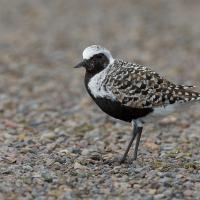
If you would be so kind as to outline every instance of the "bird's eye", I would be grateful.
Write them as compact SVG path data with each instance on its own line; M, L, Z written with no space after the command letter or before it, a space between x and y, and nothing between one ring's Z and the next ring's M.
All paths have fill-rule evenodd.
M95 57L98 59L102 59L104 57L102 56L104 55L100 54Z
M98 58L102 58L102 55L99 55Z
M94 64L92 63L89 65L88 65L87 69L88 71L92 71L94 68Z

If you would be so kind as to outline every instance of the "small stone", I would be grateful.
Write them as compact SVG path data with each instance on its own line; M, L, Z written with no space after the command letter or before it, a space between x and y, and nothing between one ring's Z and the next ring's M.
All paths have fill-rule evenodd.
M148 190L149 194L154 195L155 194L157 190L155 189L150 189Z
M24 171L32 171L34 169L29 165L23 165L22 167Z
M193 190L185 189L187 190L184 190L183 194L186 196L192 196L193 194Z
M90 152L90 150L88 149L83 149L83 152L82 150L81 155L85 156L89 154Z
M134 169L135 174L136 173L139 173L143 171L143 167L138 167Z
M65 164L67 159L68 158L62 157L56 157L55 160L55 162L57 162L61 164Z
M165 125L174 124L177 122L177 117L173 116L170 116L166 117L159 121L160 126L161 125Z
M15 129L20 127L24 127L22 125L10 120L6 119L5 121L4 119L4 123L6 127Z
M179 126L183 129L185 129L189 127L190 127L190 123L186 121L182 121Z
M158 200L159 200L165 197L165 195L163 194L157 194L153 197Z
M44 132L46 133L42 133L41 137L40 135L40 140L43 141L49 140L53 140L57 137L55 133L53 132Z
M74 165L74 169L85 169L86 167L77 162L75 162Z
M44 180L45 181L51 183L49 182L53 182L53 178L51 174L48 172L44 172L43 174L42 172L42 177Z
M147 140L144 144L144 146L148 148L150 150L154 151L159 149L159 145L154 143L153 141Z
M61 150L57 153L62 156L72 157L74 157L78 156L67 149L62 149L64 150Z
M101 154L98 152L93 152L90 154L90 158L93 160L101 160Z
M77 154L81 154L81 149L79 148L73 148L72 151L72 153Z
M195 184L195 188L200 191L200 182L196 182Z

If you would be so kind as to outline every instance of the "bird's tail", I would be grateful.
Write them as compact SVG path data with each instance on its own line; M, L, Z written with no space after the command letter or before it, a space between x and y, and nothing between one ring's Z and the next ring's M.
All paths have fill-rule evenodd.
M154 108L154 112L153 113L146 117L145 121L147 121L151 122L154 120L159 120L160 117L164 117L166 115L171 114L175 115L173 114L179 113L184 111L187 112L189 108L190 108L197 105L196 104L200 102L200 93L189 89L194 87L190 87L181 85L179 87L179 85L174 88L173 89L173 97L175 101L174 102L170 104L166 104L165 106L157 107Z
M176 94L176 96L181 100L179 101L186 102L200 101L200 93L192 90L190 89L196 87L194 86L188 86L182 85L178 85L178 87L177 85L175 89L174 87L174 90Z

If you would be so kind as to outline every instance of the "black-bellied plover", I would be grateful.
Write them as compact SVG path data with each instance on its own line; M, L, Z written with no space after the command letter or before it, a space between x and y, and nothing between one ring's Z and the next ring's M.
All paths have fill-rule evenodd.
M137 153L141 135L143 127L144 119L149 116L155 114L162 114L172 110L178 104L186 102L196 101L200 100L200 93L191 90L192 86L177 85L165 79L148 67L143 66L118 59L114 59L108 50L98 45L93 45L86 48L83 52L83 59L75 68L83 67L86 69L85 78L85 85L88 92L97 105L101 108L102 111L115 118L128 122L132 122L133 128L133 134L128 146L120 162L124 162L135 138L136 138L136 141L134 153L134 161L137 157Z

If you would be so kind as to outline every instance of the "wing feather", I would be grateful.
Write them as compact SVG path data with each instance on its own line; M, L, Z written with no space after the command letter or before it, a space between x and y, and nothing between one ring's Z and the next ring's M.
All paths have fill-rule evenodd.
M177 85L169 81L162 77L157 73L152 70L148 67L143 66L136 64L128 63L121 60L118 60L113 64L117 67L111 67L110 71L108 72L107 79L106 87L116 96L116 99L124 105L136 108L150 108L164 106L178 102L185 102L193 100L200 98L200 94L189 89L193 86Z

